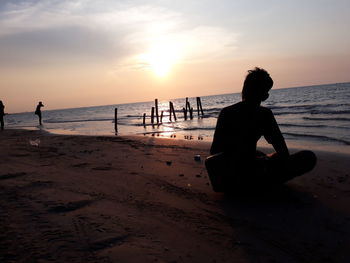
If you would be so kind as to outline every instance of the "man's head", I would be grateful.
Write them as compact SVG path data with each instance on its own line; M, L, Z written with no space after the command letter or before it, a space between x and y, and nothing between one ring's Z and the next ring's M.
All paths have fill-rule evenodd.
M251 70L249 70L245 80L244 83L242 91L242 99L245 101L252 101L259 102L263 101L267 99L269 95L268 93L270 89L271 89L273 85L273 81L272 79L266 70L256 67L255 69Z

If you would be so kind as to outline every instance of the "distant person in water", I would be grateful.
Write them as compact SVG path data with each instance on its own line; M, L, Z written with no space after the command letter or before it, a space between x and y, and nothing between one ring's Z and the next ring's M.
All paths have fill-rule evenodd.
M41 107L45 107L44 106L41 101L40 101L37 106L35 112L36 116L37 114L39 118L39 124L42 125L42 118Z
M224 192L232 190L235 186L242 189L251 188L267 188L264 186L272 186L284 183L293 178L301 175L313 169L316 163L316 157L314 153L310 151L303 151L290 155L283 136L271 110L260 105L262 101L265 101L269 96L269 92L273 85L273 81L268 72L260 68L256 68L248 71L242 90L242 101L222 109L218 118L212 145L210 151L212 155L206 161L206 165L214 190ZM257 151L257 143L262 135L273 147L276 152L272 154L267 155L261 152Z
M4 116L5 114L4 109L5 107L2 101L0 99L0 116L1 130L4 130Z

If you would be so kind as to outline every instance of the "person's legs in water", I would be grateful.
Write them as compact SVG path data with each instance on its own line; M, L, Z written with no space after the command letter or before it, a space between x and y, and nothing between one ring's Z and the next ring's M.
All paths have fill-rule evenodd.
M300 176L310 171L315 167L317 160L316 155L311 151L301 151L291 155L287 158L278 158L273 157L267 161L267 165L265 175L268 184L282 184L298 176Z
M39 124L42 125L42 118L41 113L38 114L39 120Z
M1 128L1 130L4 130L4 120L2 115L0 118Z

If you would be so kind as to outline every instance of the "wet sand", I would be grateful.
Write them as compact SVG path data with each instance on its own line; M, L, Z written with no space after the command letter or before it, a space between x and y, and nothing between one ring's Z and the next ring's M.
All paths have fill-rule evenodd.
M209 144L149 137L97 137L53 135L38 131L6 130L0 134L0 262L253 262L348 262L350 255L350 155L318 151L318 164L312 172L289 182L285 186L268 193L226 196L212 191L203 162L208 153ZM201 155L201 161L193 160L196 154Z

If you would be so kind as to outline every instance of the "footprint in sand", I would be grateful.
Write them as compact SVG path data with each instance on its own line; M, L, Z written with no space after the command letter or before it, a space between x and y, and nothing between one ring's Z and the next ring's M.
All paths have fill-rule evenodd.
M110 166L101 166L97 167L90 168L93 170L98 170L102 171L106 170L110 170L114 169Z
M74 167L84 167L88 165L88 163L80 163L72 165Z
M26 175L28 173L22 172L18 172L20 173L10 173L2 175L0 175L0 180L3 180L10 179Z
M94 201L91 200L80 200L82 201L70 202L66 204L60 205L59 205L52 207L49 210L49 212L54 213L62 213L74 211L89 205Z
M100 240L94 242L90 244L90 249L93 250L100 250L111 247L117 245L122 245L128 237L128 235L123 235L121 236L107 238Z

